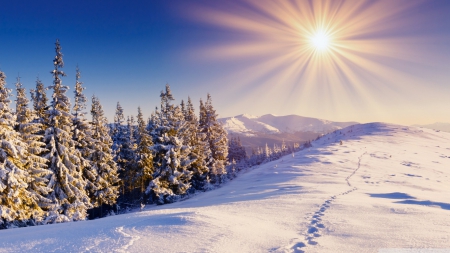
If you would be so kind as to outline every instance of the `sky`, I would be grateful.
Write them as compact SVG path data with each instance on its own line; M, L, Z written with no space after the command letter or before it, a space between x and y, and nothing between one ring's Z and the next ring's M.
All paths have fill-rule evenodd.
M0 70L6 73L8 87L13 89L18 75L25 89L34 88L37 76L49 87L52 83L51 73L55 39L60 39L67 77L63 78L63 84L71 86L68 95L72 98L75 81L75 68L79 66L87 97L99 96L109 121L113 120L116 105L119 100L127 115L136 115L139 105L147 117L159 103L159 95L166 83L170 85L177 103L190 97L196 105L210 93L219 117L228 117L245 113L258 116L266 114L285 115L294 114L337 121L373 122L378 121L408 125L450 121L450 1L431 0L427 1L406 0L390 1L276 1L262 0L219 1L183 0L161 1L89 1L19 0L2 2L0 12Z

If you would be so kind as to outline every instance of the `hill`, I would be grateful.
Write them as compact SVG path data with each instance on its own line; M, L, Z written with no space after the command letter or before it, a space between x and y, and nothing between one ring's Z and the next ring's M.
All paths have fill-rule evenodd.
M375 252L384 248L448 248L450 223L450 203L448 194L450 190L450 133L438 132L433 130L378 123L351 126L329 134L314 142L312 147L241 173L237 178L218 189L200 194L185 201L163 206L146 206L143 211L87 221L5 230L0 231L0 252L206 252Z

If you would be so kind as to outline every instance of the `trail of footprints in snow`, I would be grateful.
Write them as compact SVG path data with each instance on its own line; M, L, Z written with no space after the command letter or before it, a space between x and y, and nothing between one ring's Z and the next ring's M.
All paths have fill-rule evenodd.
M128 234L123 231L124 227L122 226L117 228L116 227L115 232L116 232L120 234L125 238L129 239L128 243L123 245L121 248L114 250L117 252L128 252L128 248L133 245L135 241L140 239L140 236L135 236ZM133 229L135 228L134 226ZM120 238L119 239L120 241Z
M323 203L320 207L318 211L317 211L309 218L310 224L306 232L305 238L306 244L302 242L295 243L291 248L294 252L298 253L305 252L301 249L309 245L313 246L318 244L314 239L321 236L319 229L323 229L326 227L321 222L325 212L330 206L335 199L339 196L346 195L358 189L354 186L353 188L344 192L332 196ZM351 187L350 178L359 170L361 163L362 156L363 156L368 152L364 152L358 159L358 164L356 169L345 179L349 187Z

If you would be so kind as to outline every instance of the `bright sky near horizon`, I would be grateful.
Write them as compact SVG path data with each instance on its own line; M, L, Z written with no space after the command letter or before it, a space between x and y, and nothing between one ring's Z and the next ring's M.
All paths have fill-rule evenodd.
M379 121L403 124L426 124L436 122L450 122L450 14L450 1L387 0L379 1L286 1L252 0L230 1L183 0L161 1L88 1L25 0L2 2L0 12L0 68L7 76L8 87L13 88L18 74L26 89L34 88L37 75L47 85L51 85L51 73L55 39L60 38L67 76L62 83L70 86L69 94L71 98L75 81L75 66L79 65L87 96L98 95L108 117L112 121L117 100L124 106L126 115L136 115L139 105L147 115L159 104L159 93L166 83L170 84L177 102L190 96L195 103L211 92L214 105L220 117L232 116L244 113L258 115L270 113L278 115L294 114L331 120L368 122Z

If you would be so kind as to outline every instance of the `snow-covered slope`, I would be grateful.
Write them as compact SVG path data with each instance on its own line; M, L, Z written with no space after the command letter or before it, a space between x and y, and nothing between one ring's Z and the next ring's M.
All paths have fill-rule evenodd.
M450 133L412 127L373 123L352 126L328 135L313 143L313 147L245 172L219 189L201 194L188 200L168 205L146 207L144 211L89 221L5 230L0 231L0 252L325 252L376 252L383 248L450 248Z
M245 135L251 136L255 134L255 132L270 133L280 133L280 130L274 127L259 121L257 117L249 117L246 115L238 115L240 116L218 119L223 125L225 129L228 133L232 132L233 133L239 133Z
M416 125L414 126L421 127L432 129L443 131L450 132L450 123L436 122L436 123L425 125Z
M276 116L269 114L258 117L243 114L238 116L219 119L221 121L228 133L235 133L253 137L257 133L273 133L271 134L284 133L307 132L325 133L346 127L350 125L357 124L356 122L334 122L320 119L298 116L299 115Z

